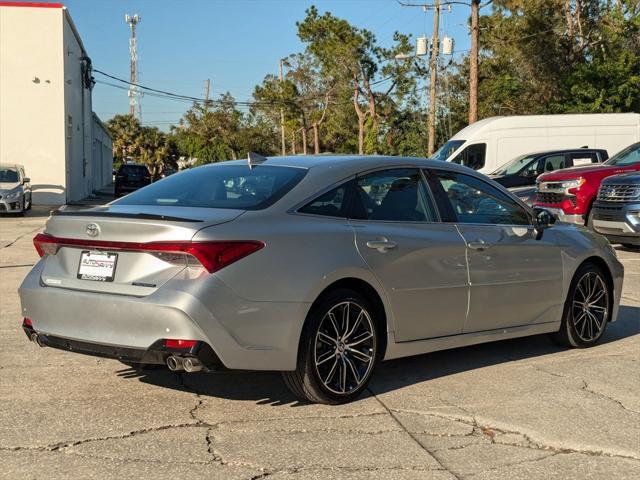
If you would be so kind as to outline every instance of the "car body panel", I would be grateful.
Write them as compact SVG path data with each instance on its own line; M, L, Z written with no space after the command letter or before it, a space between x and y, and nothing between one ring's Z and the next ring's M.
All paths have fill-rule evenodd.
M196 241L259 240L265 247L211 274L199 266L169 267L136 253L131 259L130 274L139 269L141 278L155 270L160 280L155 288L124 285L134 277L119 282L121 290L104 291L101 282L49 286L42 280L58 274L72 282L78 249L41 259L27 276L19 290L23 316L31 319L36 332L82 341L144 349L163 338L194 339L209 343L224 365L233 369L288 370L295 369L301 332L313 304L323 291L339 281L356 279L369 285L380 297L386 319L386 359L472 343L557 330L560 320L559 310L568 290L572 275L582 262L593 256L608 266L613 280L615 301L612 320L617 313L623 271L605 238L581 228L560 224L544 230L540 241L527 229L525 244L537 245L529 253L510 245L504 258L473 257L461 236L464 227L453 223L409 225L393 222L370 222L298 213L296 209L329 188L365 171L406 166L447 169L487 179L464 167L420 159L384 157L274 157L264 163L309 169L303 180L273 204L262 210L244 211L175 207L159 208L114 204L103 209L57 214L48 219L44 233L87 240L87 223L100 224L100 239L143 242L178 239ZM509 307L517 320L495 329L489 318L478 315L480 328L493 330L464 333L468 307L475 308L473 287L497 285L502 281L516 282L502 317L507 319ZM369 238L385 234L398 239L398 251L383 254L365 246ZM516 297L532 291L542 297L537 304L516 302ZM534 263L536 252L547 255L543 242L551 243L561 251ZM479 289L478 301L492 296ZM546 278L555 290L540 286ZM551 265L555 261L562 270L561 276ZM524 316L523 305L533 305ZM497 243L502 232L491 239ZM513 197L524 208L529 208Z
M609 177L603 180L596 200L593 207L593 226L596 231L604 235L612 242L636 246L640 246L640 172L629 172Z

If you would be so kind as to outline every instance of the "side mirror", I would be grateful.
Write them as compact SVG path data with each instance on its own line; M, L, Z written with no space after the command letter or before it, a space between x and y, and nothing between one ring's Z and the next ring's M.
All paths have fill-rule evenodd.
M552 213L545 209L536 207L534 210L534 227L536 231L536 238L539 239L541 238L544 230L552 226L556 221L555 217Z
M28 177L24 177L23 180L23 184L26 183L30 183L30 178Z

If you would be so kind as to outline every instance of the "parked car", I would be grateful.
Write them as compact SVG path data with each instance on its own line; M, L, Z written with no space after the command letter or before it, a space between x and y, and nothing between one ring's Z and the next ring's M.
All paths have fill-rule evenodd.
M423 159L384 157L281 157L266 159L250 155L250 161L231 161L185 170L104 206L81 211L55 211L33 243L41 257L19 289L25 333L38 344L81 353L116 358L128 363L166 364L170 370L192 372L218 368L282 371L286 384L294 394L312 401L334 404L352 400L366 388L377 361L508 338L551 332L561 344L577 347L594 346L618 311L624 269L603 236L565 224L552 225L548 211L534 212L501 186L470 169L453 164Z
M593 206L593 226L594 230L604 235L613 243L620 243L627 247L640 247L640 172L629 172L624 174L610 176L602 181L597 198Z
M577 148L525 154L515 158L490 174L490 178L508 188L535 185L537 177L542 173L560 170L569 167L595 163L602 163L609 158L606 150L600 149Z
M593 213L592 206L603 178L622 173L640 171L640 143L635 143L620 152L602 164L569 168L556 172L546 173L537 178L537 194L535 204L552 212L562 221L591 226Z
M16 213L19 215L24 215L25 211L30 210L32 206L32 191L30 183L30 178L25 175L25 171L23 166L19 164L0 164L0 213Z
M632 143L640 142L640 113L617 113L595 114L581 114L533 115L491 117L473 123L459 131L434 154L432 158L464 165L486 174L491 173L511 159L535 150L552 150L584 145L604 149L610 152L617 152Z
M135 191L151 183L151 176L149 170L145 165L135 164L123 164L117 171L115 179L115 193L116 197Z

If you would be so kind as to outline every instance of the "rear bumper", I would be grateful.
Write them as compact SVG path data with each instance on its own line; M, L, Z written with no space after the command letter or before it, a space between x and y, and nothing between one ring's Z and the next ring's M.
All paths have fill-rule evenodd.
M168 357L172 355L198 358L208 370L219 370L222 365L218 357L208 344L200 342L195 346L188 349L172 349L165 347L162 341L157 341L147 349L132 348L79 341L51 335L39 334L33 327L23 324L23 331L31 341L34 333L38 336L38 345L45 347L49 347L96 357L117 359L125 363L132 363L165 365Z
M225 367L232 369L263 370L295 370L299 338L308 305L290 302L254 302L243 299L213 274L203 280L170 280L154 293L144 297L138 297L72 290L42 285L40 280L42 260L28 274L19 290L22 307L22 316L30 318L37 333L53 340L54 347L74 351L74 344L87 346L90 355L107 349L107 357L122 358L128 355L136 358L148 351L162 338L196 340L209 345Z

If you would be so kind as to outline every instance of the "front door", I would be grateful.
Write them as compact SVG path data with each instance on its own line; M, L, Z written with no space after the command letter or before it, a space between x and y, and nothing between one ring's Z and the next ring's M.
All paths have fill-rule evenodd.
M439 223L433 200L419 169L401 168L379 171L358 177L355 210L350 221L355 231L358 251L384 287L391 306L395 337L397 341L408 341L457 334L461 333L467 313L468 289L468 274L465 257L466 246L455 225Z
M434 175L437 179L455 216L456 225L467 244L470 288L469 312L463 331L467 333L556 321L560 321L563 304L562 293L563 268L560 248L550 234L537 239L527 211L510 197L488 183L473 176L447 171L434 170Z

